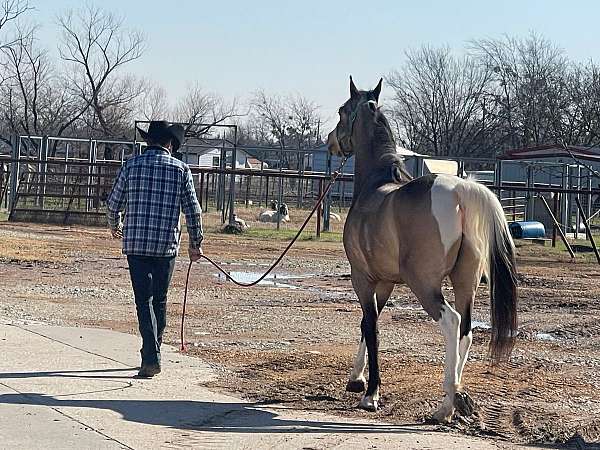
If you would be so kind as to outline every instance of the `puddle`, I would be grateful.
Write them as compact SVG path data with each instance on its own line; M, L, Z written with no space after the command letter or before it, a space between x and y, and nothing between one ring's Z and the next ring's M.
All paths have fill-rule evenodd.
M346 299L355 294L353 292L330 290L323 286L297 285L292 282L322 276L311 273L308 274L271 274L257 284L259 285L294 290L299 290L307 292L311 292L319 295L320 300L325 301L329 301L342 299ZM233 270L228 272L235 280L244 283L249 283L253 282L262 276L263 272L259 272L237 271ZM222 283L227 282L225 276L220 272L213 275ZM246 265L251 267L251 264Z
M230 262L219 262L219 265L224 266L233 266L254 267L268 267L272 264L270 263L250 263ZM212 266L213 265L209 262L204 260L200 262L199 263L199 264L204 265L208 265Z
M548 333L538 332L533 334L533 338L542 341L557 341L560 339L555 335ZM472 323L472 327L473 329L477 328L486 330L491 329L491 324L485 321L473 320Z
M257 284L259 285L268 286L295 290L298 289L302 289L302 287L296 286L285 281L307 278L313 275L285 275L271 274ZM230 274L236 281L244 283L251 283L258 279L263 274L258 272L230 271ZM221 281L225 281L226 279L224 275L220 273L214 275Z
M471 324L472 328L473 329L477 328L482 329L491 329L491 324L488 322L476 320L472 320Z

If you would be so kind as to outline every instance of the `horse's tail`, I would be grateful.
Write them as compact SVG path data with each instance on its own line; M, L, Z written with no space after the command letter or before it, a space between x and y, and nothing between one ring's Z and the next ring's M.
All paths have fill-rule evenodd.
M516 279L515 250L503 209L497 197L486 187L476 182L468 180L457 185L456 190L460 200L460 205L463 212L463 228L464 238L470 241L480 256L489 287L491 308L491 338L489 350L492 358L497 361L509 357L514 345L517 329L517 290Z

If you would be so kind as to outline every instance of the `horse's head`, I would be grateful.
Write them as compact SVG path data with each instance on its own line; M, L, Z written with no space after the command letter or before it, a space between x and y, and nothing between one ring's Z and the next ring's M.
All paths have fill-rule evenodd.
M339 108L339 120L335 128L329 133L327 142L330 153L339 156L349 156L354 153L353 138L359 128L370 121L375 121L379 112L378 104L382 83L382 78L373 90L369 91L359 91L350 76L350 98Z

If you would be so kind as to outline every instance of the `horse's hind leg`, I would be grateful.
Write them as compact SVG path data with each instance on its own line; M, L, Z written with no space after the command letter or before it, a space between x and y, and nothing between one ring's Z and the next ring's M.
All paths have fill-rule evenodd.
M438 322L445 339L445 373L443 387L445 394L442 404L434 414L434 419L440 422L445 422L450 421L454 412L454 400L459 384L458 368L459 364L459 341L460 325L461 319L459 313L444 300L440 293L442 304L440 308L440 317Z
M472 342L472 328L471 323L474 300L482 274L482 269L481 262L467 240L463 240L459 254L455 265L450 275L455 296L455 307L461 317L459 340L459 347L458 382L460 391L462 391L462 376ZM456 405L461 413L467 415L472 413L473 406L472 401L466 393L462 393L457 400L461 403Z
M363 392L366 388L366 379L364 375L364 371L366 367L367 359L367 349L364 335L362 335L358 350L354 361L354 365L349 378L346 388L347 392ZM376 285L376 296L378 315L380 314L391 294L394 287L394 283L381 282Z
M442 404L433 416L434 420L441 422L446 422L450 421L454 412L454 400L458 385L459 341L460 323L461 319L459 313L445 301L441 289L441 277L435 277L431 274L413 272L407 280L407 284L415 294L428 314L438 323L445 339L445 373L443 387L445 394Z

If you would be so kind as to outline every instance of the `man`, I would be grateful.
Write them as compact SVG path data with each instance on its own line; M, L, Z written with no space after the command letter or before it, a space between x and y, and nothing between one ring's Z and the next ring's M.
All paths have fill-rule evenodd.
M149 124L148 132L137 129L148 145L144 153L128 160L120 171L107 202L109 225L114 238L123 238L123 252L127 257L136 306L140 334L142 338L141 365L138 376L144 378L150 378L161 372L160 351L166 320L167 294L180 244L180 212L184 212L190 240L189 255L192 262L198 260L202 254L201 243L203 238L200 206L196 197L191 171L187 165L172 156L172 152L177 151L184 138L184 129L179 125L172 125L163 121L154 121ZM121 215L121 211L125 212L124 224Z

